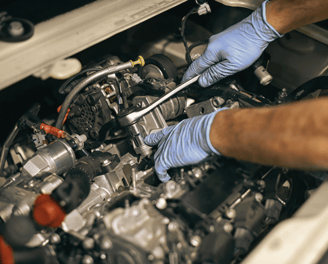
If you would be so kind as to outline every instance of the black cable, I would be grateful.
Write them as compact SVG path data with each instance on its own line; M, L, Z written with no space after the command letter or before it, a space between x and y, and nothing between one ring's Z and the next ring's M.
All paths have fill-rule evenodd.
M199 8L198 7L194 7L189 11L185 17L183 17L181 24L180 32L182 39L184 45L186 50L186 60L190 65L192 62L192 60L190 54L189 49L185 36L185 25L188 18L191 14L193 14L198 13L195 11Z
M77 74L73 76L64 82L59 89L60 90L58 90L60 94L63 94L67 93L65 91L66 86L76 78L90 71L98 71L102 69L96 68L89 68L81 71Z
M288 102L302 99L311 93L312 93L319 89L326 90L328 89L328 76L321 76L312 79L308 81L301 85L297 88L285 98L283 102Z

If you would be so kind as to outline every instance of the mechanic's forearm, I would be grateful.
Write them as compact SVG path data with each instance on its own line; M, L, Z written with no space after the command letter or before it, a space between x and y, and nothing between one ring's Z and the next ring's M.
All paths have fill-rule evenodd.
M262 164L304 169L328 169L328 99L316 99L277 107L265 108L237 109L222 111L217 114L212 124L210 134L210 139L213 146L223 155L243 160Z
M266 5L266 15L268 23L272 25L278 32L283 34L302 26L323 20L328 19L328 0L270 0Z

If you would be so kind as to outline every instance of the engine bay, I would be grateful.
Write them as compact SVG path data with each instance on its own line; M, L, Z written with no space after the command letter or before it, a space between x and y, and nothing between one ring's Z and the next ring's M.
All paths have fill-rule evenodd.
M13 255L6 257L9 262L13 257L16 263L49 263L90 264L94 263L129 264L154 263L158 264L197 263L240 263L262 240L276 224L291 217L323 181L325 174L258 165L213 154L206 162L195 165L171 169L169 182L161 182L155 173L153 156L156 148L147 146L143 140L148 135L192 117L208 114L223 108L270 107L303 99L315 92L318 78L297 87L279 88L270 84L272 77L269 70L271 55L266 51L251 67L204 90L197 83L197 77L180 85L181 78L189 60L193 60L205 49L206 41L196 41L174 59L159 52L158 43L146 49L147 41L143 41L144 51L141 56L122 44L121 51L116 54L106 54L88 61L78 73L63 81L56 80L53 84L54 89L41 104L32 98L28 110L21 114L3 141L0 160L0 253L4 255L7 249L4 241L9 244ZM121 39L141 31L142 27L116 37ZM180 64L182 56L185 65ZM201 37L209 34L202 32ZM43 110L45 102L48 106Z

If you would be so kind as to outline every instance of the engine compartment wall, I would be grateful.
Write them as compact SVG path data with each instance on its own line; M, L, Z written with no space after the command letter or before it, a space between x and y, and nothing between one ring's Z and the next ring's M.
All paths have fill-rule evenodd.
M0 69L1 73L0 80L0 90L1 90L14 83L40 71L56 62L68 57L96 44L112 36L180 4L186 0L144 0L140 1L118 0L114 1L97 1L68 13L59 16L36 25L34 36L29 40L19 43L10 43L0 42Z

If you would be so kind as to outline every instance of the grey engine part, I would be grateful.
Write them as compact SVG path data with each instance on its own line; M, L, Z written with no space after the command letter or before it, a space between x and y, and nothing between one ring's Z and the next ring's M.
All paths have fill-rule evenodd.
M37 223L35 214L39 198L47 195L56 201L58 207L64 210L64 217L54 228L53 223L43 225L39 223L32 237L19 248L13 248L15 253L23 248L44 249L45 260L59 263L141 263L238 263L261 240L261 236L283 217L295 209L295 191L293 186L298 184L298 192L307 191L297 173L280 168L260 166L215 156L198 165L176 168L169 172L173 179L165 183L158 182L152 158L155 149L145 145L143 141L144 137L187 118L206 114L221 108L268 106L274 102L244 89L235 80L199 91L196 82L198 77L178 86L177 70L172 62L163 55L156 55L146 59L144 66L137 69L122 63L118 57L109 55L96 65L85 69L81 75L73 78L59 89L64 94L71 94L75 87L80 87L77 93L73 93L64 127L71 135L67 138L54 140L40 131L31 131L31 138L42 138L34 142L37 150L32 156L21 147L19 151L26 158L18 170L9 166L8 159L4 170L7 174L0 178L0 217L5 227L16 217L27 217ZM86 192L78 195L79 202L72 200L70 191L76 185ZM90 81L93 75L112 68L120 69ZM28 143L14 143L9 154L17 155L17 146ZM284 100L280 95L279 102ZM47 144L46 139L53 142Z

